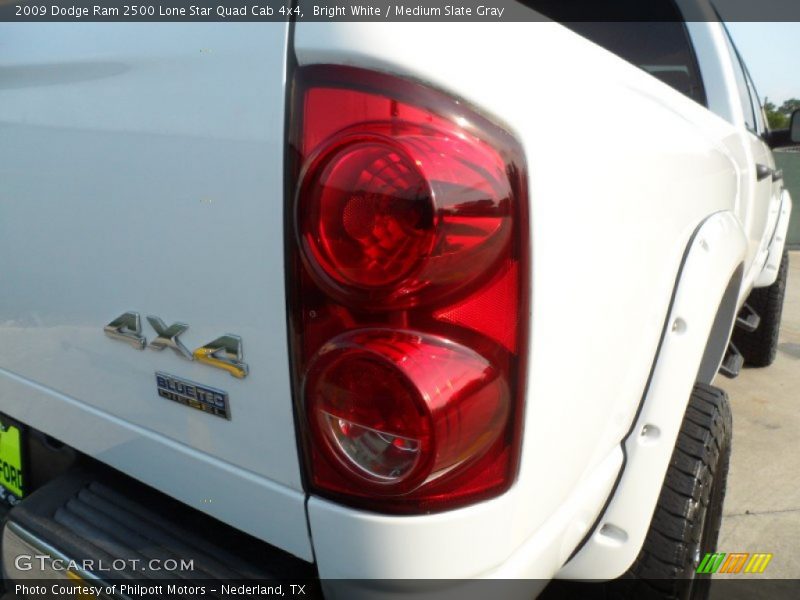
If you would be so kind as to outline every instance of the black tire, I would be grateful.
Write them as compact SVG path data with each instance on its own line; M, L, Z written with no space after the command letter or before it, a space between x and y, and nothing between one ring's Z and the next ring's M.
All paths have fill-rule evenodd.
M690 399L651 523L642 550L632 566L618 583L625 596L633 598L686 599L698 600L708 598L710 575L696 575L699 562L706 552L715 552L721 522L731 448L732 420L730 407L726 392L709 385L696 384Z
M789 258L788 251L784 250L776 281L769 287L753 289L748 298L747 302L761 318L759 327L753 332L748 332L737 328L734 332L732 340L744 358L745 364L754 367L765 367L771 365L774 361L777 353L778 339L788 273Z
M555 580L543 592L539 599L552 600L637 600L642 599L665 600L705 600L709 594L709 575L696 575L697 566L705 553L715 551L720 527L731 449L732 421L730 406L725 392L710 385L696 384L691 395L652 520L640 553L628 571L618 580L602 583L583 583Z

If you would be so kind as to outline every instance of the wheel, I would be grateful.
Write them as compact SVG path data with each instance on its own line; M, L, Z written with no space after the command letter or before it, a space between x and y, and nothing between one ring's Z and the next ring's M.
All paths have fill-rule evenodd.
M747 301L761 319L759 327L753 332L735 329L732 340L744 358L746 365L756 367L765 367L770 365L774 362L777 352L778 341L789 263L788 250L784 250L776 281L771 286L753 289Z
M695 574L704 553L715 552L720 527L731 448L732 420L727 393L710 385L695 384L681 427L652 520L641 551L631 568L618 583L625 596L633 598L685 599L700 600L708 597L710 576Z
M645 541L639 554L630 569L617 580L603 583L586 583L555 581L546 588L540 597L546 600L637 600L642 599L665 600L705 600L709 594L710 575L696 574L697 569L704 555L715 551L721 522L731 448L732 420L729 402L725 391L699 382L693 389Z

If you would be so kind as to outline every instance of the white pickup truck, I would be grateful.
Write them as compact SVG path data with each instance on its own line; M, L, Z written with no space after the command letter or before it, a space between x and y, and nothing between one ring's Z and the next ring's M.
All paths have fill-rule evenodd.
M622 23L342 23L0 23L0 455L4 495L11 504L2 541L3 569L10 582L46 578L92 581L321 579L323 592L348 597L399 597L402 580L441 591L473 578L518 579L529 598L553 578L658 581L662 597L703 596L705 581L694 579L700 557L716 547L731 439L731 417L726 395L710 384L719 370L733 377L743 363L765 366L774 358L786 273L785 234L792 204L769 148L800 143L800 114L789 131L768 131L750 76L711 6L697 0L657 0L675 19ZM710 17L684 23L686 6Z

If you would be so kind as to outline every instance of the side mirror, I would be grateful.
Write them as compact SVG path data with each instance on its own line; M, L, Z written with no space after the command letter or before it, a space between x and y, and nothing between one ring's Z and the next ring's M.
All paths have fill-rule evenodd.
M789 137L791 142L794 143L800 144L800 109L794 110L791 116Z
M764 138L765 142L773 149L776 149L800 145L800 109L795 109L791 115L789 127L786 129L779 129L768 131Z

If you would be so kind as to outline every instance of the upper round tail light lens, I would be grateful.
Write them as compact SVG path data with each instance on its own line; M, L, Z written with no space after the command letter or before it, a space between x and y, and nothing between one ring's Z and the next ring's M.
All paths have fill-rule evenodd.
M315 476L324 479L316 482L330 488L343 480L357 481L364 492L391 495L408 494L444 475L457 475L463 466L482 457L506 428L510 402L508 388L502 376L488 361L473 351L438 337L413 332L377 329L349 332L324 345L310 366L304 388L307 413L312 426L313 441L320 456L332 469L315 469Z
M307 267L327 292L348 303L369 304L371 308L395 308L417 305L455 293L489 271L507 246L511 235L510 186L503 159L491 147L461 131L451 131L401 122L378 122L340 132L322 144L303 170L297 205L300 243Z
M301 193L304 200L301 215L303 243L309 257L321 276L340 286L370 290L390 287L412 275L431 253L435 237L433 195L425 177L409 154L397 143L374 136L347 136L330 144L312 164L306 175Z

